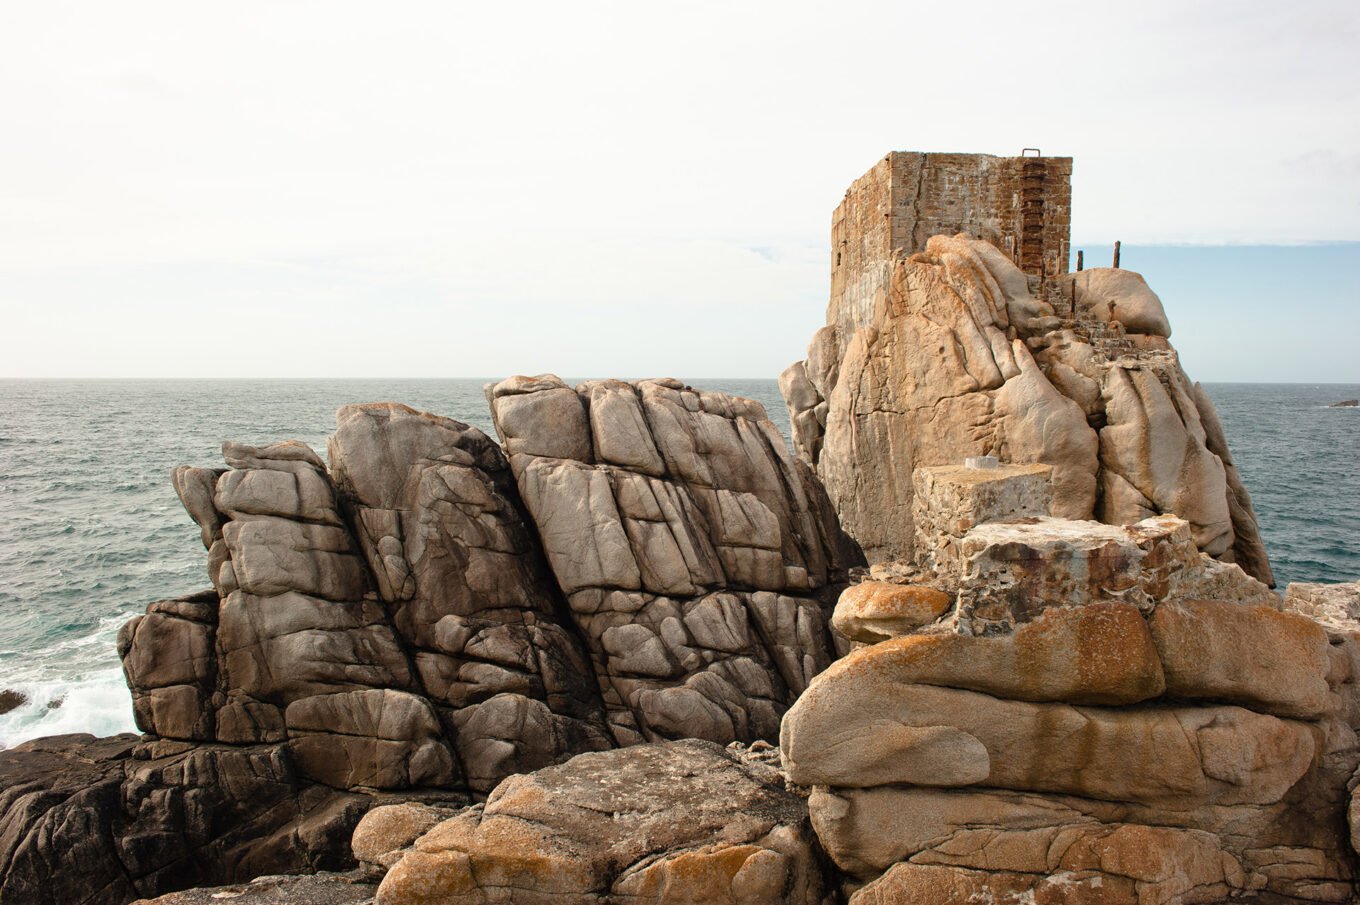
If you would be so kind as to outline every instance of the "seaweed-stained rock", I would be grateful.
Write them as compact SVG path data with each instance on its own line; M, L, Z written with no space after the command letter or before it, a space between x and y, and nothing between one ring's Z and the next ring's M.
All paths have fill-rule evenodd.
M781 378L799 454L816 467L848 533L860 543L871 562L911 558L917 542L909 477L919 467L952 465L969 456L993 454L1004 461L1042 463L1053 467L1053 516L1127 524L1168 512L1188 520L1199 549L1242 568L1268 584L1273 581L1249 496L1237 473L1211 401L1185 374L1168 340L1171 331L1160 301L1137 273L1097 268L1057 279L1037 297L1025 274L990 242L961 234L930 238L919 252L870 256L862 276L842 275L824 326L811 341L807 360L791 366Z
M362 813L383 798L311 784L296 771L287 745L236 746L140 740L130 734L104 739L75 735L40 739L0 752L0 827L4 828L0 857L0 901L40 905L116 905L190 886L243 882L262 874L347 869L353 865L347 842ZM457 804L458 795L446 795L448 804Z
M551 568L591 654L615 738L623 745L643 740L694 737L721 742L774 738L782 711L833 656L827 623L827 601L851 560L815 475L792 458L758 403L724 394L696 391L674 380L588 382L573 390L552 375L512 378L487 389L495 420L509 453L509 463Z
M957 518L956 557L927 557L946 572L916 570L916 580L956 593L949 610L930 623L857 637L866 643L819 675L784 717L780 748L791 782L815 787L809 805L814 828L833 862L853 877L851 902L1054 901L1182 904L1262 895L1279 902L1351 901L1354 862L1344 817L1360 755L1355 729L1360 725L1360 630L1337 621L1327 626L1285 610L1263 584L1197 550L1188 522L1164 515L1126 526L1032 516L1014 517L1004 479L987 499L941 486L918 498L920 522L942 538ZM841 607L854 611L881 589L870 582L846 590ZM942 486L960 480L946 469L933 469ZM1309 593L1309 604L1321 609L1324 592ZM950 512L950 500L975 503Z
M722 748L707 742L686 741L636 746L621 750L580 755L567 763L503 781L484 804L429 828L393 865L380 886L377 901L383 905L413 905L434 902L462 905L516 901L587 905L601 901L729 903L733 905L817 905L830 888L814 852L804 799L784 790L777 770L744 764ZM391 814L374 812L355 835L367 837L369 823L390 822Z

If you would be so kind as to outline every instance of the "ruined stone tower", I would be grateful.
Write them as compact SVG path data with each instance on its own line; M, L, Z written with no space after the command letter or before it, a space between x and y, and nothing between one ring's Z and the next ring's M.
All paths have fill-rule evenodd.
M930 236L964 231L993 243L1030 277L1037 294L1045 294L1046 284L1069 268L1072 158L1062 157L1000 157L982 154L891 152L851 185L833 216L831 297L829 309L860 326L869 322L874 299L890 277L893 252L899 249L907 255L923 249Z

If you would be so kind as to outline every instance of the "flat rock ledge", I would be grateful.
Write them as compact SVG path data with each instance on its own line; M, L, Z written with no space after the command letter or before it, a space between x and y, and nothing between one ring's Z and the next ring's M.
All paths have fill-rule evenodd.
M298 876L279 875L259 877L248 883L194 889L171 893L151 899L139 899L131 905L373 905L377 889L377 879L370 871L360 870L343 873L324 872Z
M479 905L497 902L549 902L578 905L602 902L661 903L683 902L812 905L823 902L830 884L822 870L803 797L786 791L779 770L756 760L747 763L715 744L692 739L579 756L563 765L508 779L481 805L434 825L393 860L378 891L378 905ZM375 812L365 822L389 822L392 816Z

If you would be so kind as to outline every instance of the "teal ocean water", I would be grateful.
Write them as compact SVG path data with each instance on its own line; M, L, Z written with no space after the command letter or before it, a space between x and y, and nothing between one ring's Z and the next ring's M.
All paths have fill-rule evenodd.
M258 444L296 437L323 453L336 409L345 403L392 399L467 422L492 433L480 380L284 380L110 381L0 381L0 687L23 694L25 702L0 716L0 747L41 735L81 731L105 734L133 729L129 700L114 647L117 628L151 601L207 587L205 559L197 531L173 494L168 475L175 465L221 466L220 443L228 439ZM1254 500L1278 580L1337 581L1360 580L1360 409L1327 409L1329 403L1360 396L1360 385L1205 384L1221 413L1228 439ZM787 436L787 417L775 381L704 379L693 384L756 398Z

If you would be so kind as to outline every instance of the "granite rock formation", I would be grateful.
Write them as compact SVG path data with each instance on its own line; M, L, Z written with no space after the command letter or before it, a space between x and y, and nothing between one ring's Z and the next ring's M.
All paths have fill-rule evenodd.
M306 445L290 441L263 448L226 443L227 470L180 467L173 482L207 549L213 591L155 604L125 627L119 643L140 727L159 737L233 744L286 743L305 777L339 788L491 788L507 775L546 766L572 754L650 739L698 737L721 743L775 738L783 709L834 656L826 619L850 555L815 476L792 457L757 402L693 390L675 381L597 382L572 390L553 377L511 378L488 391L509 455L474 427L391 403L345 406L329 443L330 470Z
M573 389L552 375L512 378L488 388L488 397L529 517L538 532L546 557L590 652L614 735L619 744L690 737L723 743L775 738L784 709L834 657L825 612L850 559L819 483L806 466L794 460L760 404L721 393L695 391L674 380L590 382Z
M590 905L597 902L664 903L698 902L733 905L820 905L833 885L824 875L808 821L806 799L785 790L778 768L703 741L656 743L579 756L566 764L505 780L486 801L412 835L412 830L427 823L427 808L398 806L370 812L356 834L356 854L388 870L375 900L382 905L481 905L498 902L552 902L561 905Z
M911 474L918 467L952 464L974 455L997 455L1004 461L1045 463L1054 467L1053 515L1127 525L1153 515L1174 513L1189 521L1198 547L1225 562L1234 562L1269 585L1273 580L1247 491L1237 473L1212 402L1185 374L1169 341L1170 328L1160 301L1139 275L1125 270L1099 268L1050 278L1043 291L992 243L961 234L934 236L914 255L898 251L881 263L886 272L868 300L847 293L833 297L825 325L813 338L807 357L780 375L799 455L815 466L847 530L872 561L910 557L913 539Z
M854 586L844 594L835 620L863 645L816 678L782 723L782 755L791 781L814 787L809 810L820 841L849 879L852 905L902 901L1059 901L1071 903L1191 903L1254 895L1276 902L1350 902L1355 862L1343 815L1360 755L1355 729L1360 723L1360 636L1286 610L1264 584L1198 550L1188 521L1161 515L1127 526L1053 518L1035 488L1042 472L1015 466L965 475L944 467L916 481L928 499L916 512L918 548L917 594L949 593L953 603L934 620L898 619L908 588Z
M792 458L759 404L666 381L600 382L570 390L554 378L513 378L488 394L508 450L469 426L390 402L342 407L326 463L305 444L223 445L227 469L176 468L172 481L206 548L211 590L153 604L120 632L119 648L145 744L123 746L95 783L106 797L92 815L44 790L32 805L22 784L7 789L0 819L17 848L0 849L0 877L26 885L60 857L52 825L93 828L105 849L90 855L91 870L111 879L83 901L113 903L194 883L241 882L261 873L348 866L333 846L386 794L445 800L489 792L504 779L619 745L696 736L715 742L774 740L783 711L835 655L828 615L853 557L812 470Z

